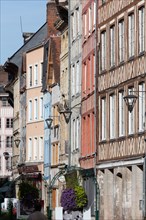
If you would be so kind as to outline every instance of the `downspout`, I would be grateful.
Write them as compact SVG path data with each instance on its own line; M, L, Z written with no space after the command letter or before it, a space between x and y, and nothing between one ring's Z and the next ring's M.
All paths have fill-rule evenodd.
M70 37L70 1L68 1L68 93L69 107L70 111L71 109L71 78L70 63L71 59L70 57L71 51L70 53L71 48L70 39L71 35ZM71 117L70 119L68 127L69 125L69 137L68 141L69 145L69 150L68 161L68 165L70 168L71 164Z
M97 29L97 20L98 0L96 0L94 1L95 5L95 40L95 58L94 71L95 69L94 76L94 84L95 88L94 93L94 133L94 145L95 149L94 158L94 171L95 175L94 179L95 187L95 220L99 220L99 205L100 197L99 186L97 180L97 171L96 167L98 152L98 142L99 130L99 126L97 126L98 121L99 123L98 105L98 77L99 67L98 63L99 59L98 60L98 55L97 48L98 50L97 43L98 41L97 36L98 38Z

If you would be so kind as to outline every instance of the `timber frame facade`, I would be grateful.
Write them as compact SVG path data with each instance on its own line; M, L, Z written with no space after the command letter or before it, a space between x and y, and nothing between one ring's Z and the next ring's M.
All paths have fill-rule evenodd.
M100 219L142 219L146 216L145 209L146 192L145 189L145 153L146 149L144 124L145 122L145 99L146 95L145 91L146 79L146 34L145 23L146 19L145 8L145 1L136 0L116 1L100 1L98 7L98 17L99 61L98 90L99 96L99 135L98 158L98 176L97 176L100 187ZM139 96L132 112L130 114L123 97L131 93Z

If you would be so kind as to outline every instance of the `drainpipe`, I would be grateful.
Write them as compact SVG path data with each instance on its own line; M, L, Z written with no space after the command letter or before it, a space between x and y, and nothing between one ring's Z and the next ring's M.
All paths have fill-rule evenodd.
M98 39L97 40L98 35L97 30L97 18L98 0L96 0L94 1L96 5L95 10L95 44L95 61L94 68L95 72L94 79L94 84L95 88L94 93L94 132L95 130L94 139L95 152L94 155L94 171L95 175L94 179L95 189L95 220L99 220L99 198L100 200L99 186L97 180L97 174L96 165L98 153L98 130L97 132L98 127L96 126L99 120L97 119L99 118L98 113L98 100L97 102L98 94L98 75L99 67L98 63L99 59L98 58L98 54L97 49L98 49L97 45Z
M70 59L71 51L70 53L71 48L70 37L71 37L70 30L70 1L68 1L68 93L69 107L70 111L71 109L71 72L70 67L71 63L70 65L71 57ZM71 165L71 119L70 117L69 124L69 137L68 141L69 145L68 147L69 147L68 164L69 168Z

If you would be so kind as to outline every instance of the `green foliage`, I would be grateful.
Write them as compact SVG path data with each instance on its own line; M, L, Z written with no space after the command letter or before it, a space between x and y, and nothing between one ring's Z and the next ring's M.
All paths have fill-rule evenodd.
M23 199L25 199L34 200L39 198L39 191L36 187L31 184L27 182L22 182L21 184L20 182L18 196L20 200Z
M75 191L76 199L76 203L78 208L80 209L84 208L87 204L88 200L87 201L87 196L83 187L81 186L75 186L74 191Z
M66 184L66 188L73 188L74 189L76 185L78 185L77 171L73 171L71 172L66 174L65 176Z

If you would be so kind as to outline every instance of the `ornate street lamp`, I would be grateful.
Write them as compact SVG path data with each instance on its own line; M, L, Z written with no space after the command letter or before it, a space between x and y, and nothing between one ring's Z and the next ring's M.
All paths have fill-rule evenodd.
M133 94L130 94L124 97L124 99L126 104L128 108L128 111L131 112L132 112L135 104L138 97L137 96Z
M5 160L8 160L9 156L10 156L8 152L4 152L3 154L5 158Z
M14 141L17 148L19 147L21 140L18 138L17 137Z
M63 110L58 113L63 114L64 117L67 124L69 123L71 117L72 111L69 109L65 109L67 110Z
M50 129L52 125L53 119L49 117L50 118L45 119L46 123L47 123L47 127Z

